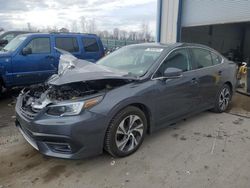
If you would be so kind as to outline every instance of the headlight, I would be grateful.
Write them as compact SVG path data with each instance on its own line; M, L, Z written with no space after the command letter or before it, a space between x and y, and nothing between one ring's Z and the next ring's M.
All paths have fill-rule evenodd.
M47 114L57 116L69 116L81 114L79 113L84 109L88 109L94 106L99 103L102 99L104 97L100 96L95 98L94 98L86 100L86 101L77 102L67 103L63 103L56 105L52 105L48 107Z

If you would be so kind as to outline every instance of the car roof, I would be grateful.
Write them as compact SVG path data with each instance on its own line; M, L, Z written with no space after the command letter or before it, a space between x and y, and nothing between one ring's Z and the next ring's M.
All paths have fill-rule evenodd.
M147 43L133 44L132 46L150 47L154 47L163 48L173 49L179 47L195 47L204 48L209 50L213 50L213 49L205 45L193 43L180 43L176 42L178 43Z
M25 33L23 34L28 33L33 33L29 31L19 31L15 30L17 31L4 31L3 34L7 34L14 33L14 34L19 33Z
M78 35L85 36L90 36L97 37L97 36L96 34L80 33L65 33L55 32L49 33L45 33L35 32L37 33L32 33L22 34L25 36L42 36L46 35L46 36L50 35L55 36L80 36Z

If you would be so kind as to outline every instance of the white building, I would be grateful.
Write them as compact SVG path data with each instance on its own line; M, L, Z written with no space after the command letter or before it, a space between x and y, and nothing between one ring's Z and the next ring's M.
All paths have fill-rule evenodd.
M179 42L189 42L205 44L217 50L223 54L236 60L236 59L247 61L250 57L250 0L158 0L158 11L157 38L158 42L166 43Z

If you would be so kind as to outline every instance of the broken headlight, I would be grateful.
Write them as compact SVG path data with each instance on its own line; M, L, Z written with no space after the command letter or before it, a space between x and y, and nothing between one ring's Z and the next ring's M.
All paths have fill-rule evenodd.
M47 114L57 116L69 116L81 114L79 113L84 109L88 109L94 106L99 103L102 99L104 97L100 96L98 97L94 97L96 98L89 99L85 101L77 102L67 103L63 103L55 105L52 105L48 107Z

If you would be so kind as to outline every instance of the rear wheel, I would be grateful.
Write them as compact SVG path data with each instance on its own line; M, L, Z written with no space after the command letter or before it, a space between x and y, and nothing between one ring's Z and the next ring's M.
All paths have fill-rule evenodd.
M214 112L221 113L227 110L228 107L232 97L232 94L231 89L226 83L220 90L216 98L215 105L214 109L213 110Z
M105 140L105 150L113 156L116 157L124 157L129 155L133 153L139 148L143 141L147 128L147 121L144 113L139 109L135 107L131 106L126 108L117 114L112 120L110 124L106 133Z

